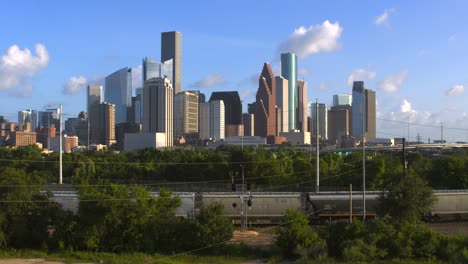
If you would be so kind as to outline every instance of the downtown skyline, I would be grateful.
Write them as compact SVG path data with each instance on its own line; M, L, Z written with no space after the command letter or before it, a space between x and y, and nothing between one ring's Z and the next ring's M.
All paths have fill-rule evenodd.
M0 43L0 92L2 99L0 114L15 122L19 111L27 109L44 110L48 104L56 108L61 102L64 106L65 118L76 117L80 111L86 111L86 85L91 84L103 85L105 77L124 67L132 67L133 89L141 86L141 61L145 56L160 61L161 32L176 30L182 33L182 91L199 90L208 96L214 91L239 90L245 113L247 104L254 101L262 63L269 61L276 76L280 74L280 52L295 52L298 56L298 79L308 81L308 101L332 104L333 94L352 93L352 81L363 80L367 88L376 91L377 105L377 137L407 137L409 120L410 140L415 140L418 132L423 139L440 139L440 123L444 124L444 139L451 141L468 141L467 64L459 59L467 56L468 31L464 27L468 22L462 11L468 4L457 1L446 3L426 2L422 5L417 3L360 1L356 3L314 3L295 1L285 7L278 0L267 6L257 3L193 3L176 2L159 16L137 12L140 7L151 11L152 2L138 1L130 7L119 1L108 10L117 13L126 11L129 17L123 20L104 12L108 2L71 4L51 1L42 3L26 1L18 4L8 4L0 21L9 27L5 28ZM9 23L19 11L24 19ZM179 10L180 17L173 19L170 10ZM279 19L279 13L283 13L286 19Z

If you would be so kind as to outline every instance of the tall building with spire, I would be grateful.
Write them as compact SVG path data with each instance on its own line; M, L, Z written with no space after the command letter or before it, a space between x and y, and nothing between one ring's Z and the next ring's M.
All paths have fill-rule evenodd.
M288 114L289 130L295 130L297 125L296 118L296 109L298 104L297 91L297 56L293 53L282 53L281 56L281 74L284 78L288 80L288 110L287 108Z
M259 81L259 85L258 90L256 96L256 100L254 104L254 109L255 125L254 132L256 136L266 137L273 136L273 137L277 135L276 128L276 80L269 63L264 63L263 69L260 76Z
M174 91L174 94L181 92L182 84L182 36L181 32L172 31L170 32L161 32L161 61L164 62L173 59L172 69L173 75L173 79L171 80Z

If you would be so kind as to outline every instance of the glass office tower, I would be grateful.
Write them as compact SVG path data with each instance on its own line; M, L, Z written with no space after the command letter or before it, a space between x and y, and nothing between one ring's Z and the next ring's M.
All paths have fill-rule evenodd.
M181 75L182 77L181 71L182 71L181 67L182 63L182 36L181 32L171 31L173 32L165 32L161 33L161 61L165 62L172 59L173 63L172 67L173 77L171 81L173 85L175 94L181 92L181 86L182 88L181 80L182 82Z
M282 53L281 56L281 74L284 78L288 80L288 96L289 102L287 111L288 111L289 130L296 130L296 108L298 104L297 99L298 101L297 94L297 56L293 53Z
M105 78L105 102L110 103L115 105L115 124L127 122L127 107L131 107L132 87L132 75L131 68L125 67L113 73Z

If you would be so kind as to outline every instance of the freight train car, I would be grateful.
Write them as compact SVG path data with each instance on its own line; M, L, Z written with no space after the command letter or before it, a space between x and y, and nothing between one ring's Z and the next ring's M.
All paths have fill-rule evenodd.
M289 209L303 210L303 201L301 193L294 193L276 192L272 193L262 192L253 192L253 193L242 195L242 193L202 193L202 205L205 206L215 203L221 203L224 207L226 216L237 222L239 221L244 211L247 217L247 223L254 224L273 224L281 222L286 210ZM245 210L242 209L244 205Z

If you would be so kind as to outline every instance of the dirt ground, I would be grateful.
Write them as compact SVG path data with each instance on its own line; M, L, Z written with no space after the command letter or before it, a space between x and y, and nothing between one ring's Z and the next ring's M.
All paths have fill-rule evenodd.
M252 229L254 230L244 231L243 232L236 230L233 234L233 238L228 242L231 243L240 243L242 242L248 245L253 246L263 247L267 247L273 244L276 236L274 235L272 230L270 229Z

